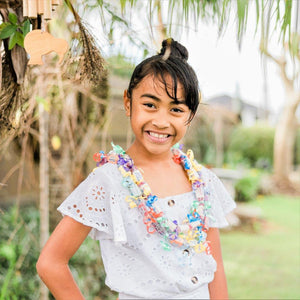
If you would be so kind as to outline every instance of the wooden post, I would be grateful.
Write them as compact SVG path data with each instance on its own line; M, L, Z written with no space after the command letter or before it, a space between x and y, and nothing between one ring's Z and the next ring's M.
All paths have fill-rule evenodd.
M40 248L42 249L49 237L49 160L48 135L49 119L49 115L45 108L43 103L39 103L39 128L40 136L39 134L40 154L40 217ZM48 293L49 295L48 289L41 281L40 286L40 300L49 300ZM42 72L40 75L41 88L45 84L44 77L45 77L44 73L45 67L42 67ZM44 92L42 96L46 98L48 93ZM46 90L46 86L45 88L40 90Z

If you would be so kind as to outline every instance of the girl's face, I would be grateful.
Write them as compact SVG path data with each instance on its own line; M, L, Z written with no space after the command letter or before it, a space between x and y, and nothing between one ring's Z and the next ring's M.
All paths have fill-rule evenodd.
M133 145L139 154L161 155L166 153L170 154L170 148L184 137L188 125L187 121L190 115L191 111L185 103L184 92L181 84L178 84L177 91L177 99L180 101L177 103L166 93L164 84L150 74L144 78L132 92L132 97L131 102L125 90L124 95L124 104L127 116L131 116L131 125L135 138ZM167 91L172 95L172 82L171 77L166 77L167 84L171 88Z

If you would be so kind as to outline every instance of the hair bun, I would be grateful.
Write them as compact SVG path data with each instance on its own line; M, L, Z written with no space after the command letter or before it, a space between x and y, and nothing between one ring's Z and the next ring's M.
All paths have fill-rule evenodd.
M169 56L173 56L178 57L186 61L188 60L188 54L189 56L187 49L182 45L176 41L173 40L173 38L169 38L164 40L163 40L161 49L159 55L163 56L163 60L164 58L165 60L169 58Z

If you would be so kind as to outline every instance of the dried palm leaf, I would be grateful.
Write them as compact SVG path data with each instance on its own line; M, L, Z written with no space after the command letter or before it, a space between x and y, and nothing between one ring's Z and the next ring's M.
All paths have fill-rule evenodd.
M8 49L8 39L3 41L5 51L1 61L2 63L0 75L1 84L0 85L0 134L1 142L8 134L12 134L19 126L21 117L21 110L24 103L23 90L23 85L26 69L27 62L28 60L24 48L17 45L11 50ZM8 9L0 9L0 13L4 21L8 21ZM17 7L14 11L18 17L19 20L23 21L22 11L22 7Z
M69 78L71 69L75 74L71 72L73 79L78 80L82 82L87 82L93 86L98 85L103 75L104 68L105 62L98 47L96 43L95 37L89 32L87 25L84 25L80 17L69 0L65 0L74 17L79 29L79 38L73 40L73 48L71 47L69 54L69 58L67 61L66 72Z
M22 4L22 0L0 0L0 8L13 8L20 7Z
M1 92L2 82L2 51L1 53L2 40L0 40L0 63L1 61L0 66L0 90Z
M23 90L21 86L16 83L13 72L12 73L11 63L5 54L2 60L2 88L0 92L0 139L2 140L10 131L15 130L18 126L21 115L17 113L21 108L24 102L23 94Z

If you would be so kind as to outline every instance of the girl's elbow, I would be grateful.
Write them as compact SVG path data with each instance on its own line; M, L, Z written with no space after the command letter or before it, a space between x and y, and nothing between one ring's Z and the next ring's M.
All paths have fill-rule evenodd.
M51 256L45 255L44 256L43 253L39 256L37 263L36 264L36 268L37 272L41 279L45 278L45 277L53 272L53 270L57 264L56 262Z
M42 278L43 276L47 271L49 267L49 263L47 259L45 257L41 256L38 259L37 263L36 264L36 268L38 275Z
M54 275L52 274L58 274L56 273L68 266L68 260L62 259L58 259L58 258L51 255L48 254L50 253L44 254L46 253L42 252L38 259L37 263L36 264L36 269L39 276L42 280L47 277Z

